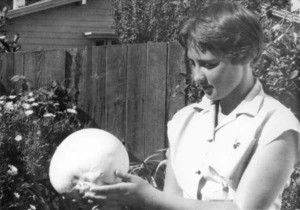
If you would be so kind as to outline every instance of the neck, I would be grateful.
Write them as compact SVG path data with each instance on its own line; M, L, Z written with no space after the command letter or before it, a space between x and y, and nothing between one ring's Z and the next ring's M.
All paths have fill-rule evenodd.
M252 73L252 70L247 69L243 69L245 70L245 74L243 78L244 78L241 82L228 96L223 99L220 100L220 112L225 115L227 115L231 113L242 101L252 89L255 83L255 79Z

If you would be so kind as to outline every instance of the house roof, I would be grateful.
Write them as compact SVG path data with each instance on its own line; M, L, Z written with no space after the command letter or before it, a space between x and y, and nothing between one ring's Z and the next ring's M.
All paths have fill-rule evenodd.
M19 8L20 9L10 10L8 11L7 18L11 19L14 18L30 14L38 12L52 8L59 7L57 6L62 6L68 4L78 2L82 2L84 5L86 1L87 0L44 0L30 5Z
M110 32L94 31L88 31L90 32L85 32L84 35L86 38L91 39L103 38L108 39L115 39L117 38L117 34L116 36L115 32Z

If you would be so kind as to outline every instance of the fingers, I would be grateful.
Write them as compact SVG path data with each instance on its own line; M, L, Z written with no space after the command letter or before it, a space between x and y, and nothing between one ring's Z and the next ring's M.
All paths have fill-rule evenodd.
M115 206L124 205L124 203L120 197L119 195L111 194L109 196L105 195L98 195L92 192L88 192L83 196L84 198L89 200L93 202L91 203L95 203L106 206Z
M86 192L83 197L84 199L88 199L95 200L93 199L100 200L106 200L107 198L107 196L103 195L97 195L93 192Z
M83 195L83 199L87 202L91 204L97 204L101 206L102 206L106 204L108 200L107 201L107 196L100 195L96 195L96 194L91 192L87 192ZM95 208L95 210L100 210L97 208Z
M81 185L83 184L77 184L73 189L73 191L78 191L80 195L81 194L82 194L88 191L90 190L88 189L92 186L87 184Z
M95 186L94 186L90 188L90 192L96 193L99 194L104 194L121 193L126 192L127 188L126 189L125 183L120 183L112 185Z

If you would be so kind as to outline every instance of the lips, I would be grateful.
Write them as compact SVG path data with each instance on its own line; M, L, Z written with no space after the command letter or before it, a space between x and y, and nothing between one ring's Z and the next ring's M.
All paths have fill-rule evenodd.
M206 85L200 85L201 89L203 90L207 90L213 88L213 86L205 84Z

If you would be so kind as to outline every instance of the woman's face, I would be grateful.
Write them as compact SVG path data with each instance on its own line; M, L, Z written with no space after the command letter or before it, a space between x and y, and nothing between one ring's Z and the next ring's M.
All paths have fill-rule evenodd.
M246 65L234 65L227 59L221 58L214 55L209 51L202 52L193 48L188 50L188 57L189 61L192 71L192 78L197 85L204 91L207 97L211 100L221 100L232 96L236 94L242 93L244 84L247 79L248 75Z

